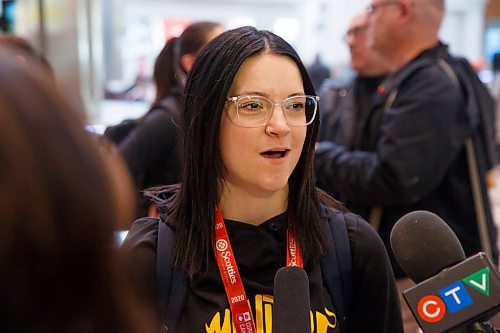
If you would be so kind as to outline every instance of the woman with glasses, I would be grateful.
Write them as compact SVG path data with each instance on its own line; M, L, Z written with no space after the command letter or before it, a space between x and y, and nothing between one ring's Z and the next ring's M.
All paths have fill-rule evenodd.
M182 184L159 189L154 193L162 210L161 221L175 232L171 259L174 269L182 271L187 283L187 295L169 301L181 308L175 327L168 327L170 332L271 332L274 282L275 273L284 266L300 266L307 272L310 294L310 325L314 332L348 332L377 332L402 332L398 297L395 288L394 279L384 247L377 235L364 220L345 211L339 203L316 188L313 172L314 148L319 128L318 99L302 62L291 46L275 34L250 27L243 27L223 33L210 42L198 56L188 77L185 93L186 99L183 117L184 151ZM347 225L348 245L352 257L350 277L352 284L352 298L343 302L349 305L347 319L343 327L325 283L326 279L320 263L322 255L333 249L324 215L325 210L333 219L342 216ZM130 257L132 271L146 298L153 303L158 304L157 287L166 282L156 278L156 249L164 244L157 244L159 222L147 217L134 222L123 247ZM174 296L179 288L173 287ZM245 321L244 330L239 327ZM164 196L170 199L161 201Z

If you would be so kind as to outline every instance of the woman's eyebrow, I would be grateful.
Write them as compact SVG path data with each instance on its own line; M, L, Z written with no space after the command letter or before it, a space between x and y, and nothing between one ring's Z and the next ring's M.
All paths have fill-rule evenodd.
M235 96L248 95L254 95L261 96L269 98L269 95L265 93L257 91L244 91L244 92L236 94L235 95ZM303 95L306 93L302 92L298 92L290 94L286 97L291 97L296 96Z
M257 91L243 91L243 92L236 94L235 95L235 96L248 95L256 95L261 96L268 97L268 95L264 93Z
M288 97L299 96L305 95L305 92L301 91L303 92L294 93L289 95Z

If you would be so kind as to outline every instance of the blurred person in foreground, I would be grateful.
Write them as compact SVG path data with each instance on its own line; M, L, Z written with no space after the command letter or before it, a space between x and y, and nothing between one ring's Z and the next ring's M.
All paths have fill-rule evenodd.
M317 113L317 97L305 67L294 49L278 35L250 27L241 27L223 33L207 44L197 58L187 80L185 109L183 115L183 136L185 153L182 160L183 180L181 185L163 188L170 193L168 200L159 205L162 212L160 219L143 218L134 222L123 245L130 257L130 265L145 298L153 304L159 305L157 282L156 264L157 250L165 244L158 244L158 228L172 228L174 233L171 270L182 271L187 291L171 302L179 307L178 326L168 328L177 332L240 332L238 322L242 318L258 332L269 331L274 323L272 316L274 278L277 271L284 266L300 266L309 277L311 332L373 332L398 333L402 331L399 303L393 276L384 246L375 231L360 217L345 211L339 203L315 186L313 170L314 148L319 128ZM333 250L329 223L331 217L345 229L347 253L352 253L352 267L349 276L353 291L349 304L347 318L340 318L325 283L329 279L322 263L322 255ZM344 294L344 290L336 289L331 293ZM165 243L169 238L159 238Z
M106 130L105 135L118 145L118 150L123 157L130 171L136 186L138 206L136 216L140 217L148 215L157 217L157 212L154 205L150 207L150 203L142 194L143 190L150 187L178 183L181 179L180 160L182 153L179 137L179 127L182 105L182 93L184 89L186 75L190 70L197 54L205 44L224 30L223 26L214 22L196 22L187 27L180 36L168 40L156 59L153 76L156 89L156 96L149 111L142 117L137 120L128 121L133 128L127 130L127 125L110 127ZM119 132L125 130L124 134Z
M132 333L153 332L153 325L146 308L137 299L123 272L122 261L114 249L113 230L131 217L130 200L132 196L131 184L125 173L117 176L116 160L108 159L101 154L95 138L85 131L81 115L68 104L59 93L47 69L29 56L22 59L0 45L0 76L9 80L0 80L0 138L1 182L0 218L2 227L0 235L0 319L3 332L37 332L41 333L68 332L128 332Z
M52 66L49 63L43 54L38 50L26 39L22 37L8 33L3 33L5 34L0 34L0 46L9 49L13 55L17 57L21 61L28 61L27 56L32 61L38 62L48 73L51 76L55 79Z
M335 81L328 81L320 92L321 123L319 141L331 141L351 149L356 149L362 139L363 132L359 127L363 125L371 115L375 108L377 89L391 69L390 63L376 51L369 47L367 35L368 31L368 15L364 10L352 18L345 36L345 41L348 45L351 58L351 67L358 73L348 85L336 83Z

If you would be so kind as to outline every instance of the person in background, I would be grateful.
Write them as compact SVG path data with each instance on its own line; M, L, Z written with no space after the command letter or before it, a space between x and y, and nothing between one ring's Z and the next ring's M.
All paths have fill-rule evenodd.
M317 54L314 61L307 69L312 81L314 87L316 91L320 91L321 87L326 80L330 78L330 69L322 62L319 54Z
M345 40L349 47L351 59L351 66L357 74L349 85L340 85L332 81L326 83L320 93L321 123L319 141L331 141L355 150L361 139L362 132L357 127L365 123L373 111L375 104L377 88L391 69L391 64L377 52L369 47L367 35L368 25L368 17L365 10L352 18L345 36Z
M116 226L131 218L132 211L127 208L128 202L124 199L132 197L132 185L125 172L118 182L123 185L118 189L110 176L117 172L113 162L100 153L96 139L85 131L81 115L64 100L46 67L40 65L39 60L27 55L20 59L11 49L0 45L0 77L9 79L0 80L0 191L2 195L0 202L0 217L2 228L0 236L0 319L3 332L38 332L42 333L65 332L127 332L131 333L152 332L156 329L145 306L137 300L136 294L123 272L122 260L114 250L114 230Z
M219 24L214 22L196 22L187 27L179 37L168 40L156 59L153 76L156 89L156 96L149 111L134 124L132 129L123 139L114 139L115 134L119 136L120 127L110 128L105 132L105 136L118 143L118 151L123 157L130 171L136 186L138 206L136 216L157 215L155 207L148 211L150 204L142 195L143 190L150 187L176 183L180 181L180 166L179 161L182 154L179 139L179 127L182 105L181 96L184 88L186 75L191 68L197 54L206 43L223 31L223 27Z
M492 63L493 81L491 90L494 97L496 101L496 115L497 123L495 124L496 128L497 137L495 139L497 157L500 159L500 123L499 125L500 119L500 52L494 54Z
M476 216L465 141L471 138L475 140L482 135L480 127L469 119L469 114L466 108L467 97L457 81L457 62L449 53L446 46L440 42L438 35L445 9L445 0L403 0L395 1L373 0L367 8L370 46L388 60L395 69L377 88L375 107L371 116L358 126L358 136L360 140L354 150L342 145L323 141L318 144L315 167L319 185L342 194L348 208L368 219L378 231L389 253L401 292L408 284L408 280L394 258L390 244L390 235L393 225L404 215L415 210L425 210L435 213L448 223L459 239L467 256L483 250L479 229L479 220ZM490 204L486 192L487 152L484 146L475 143L479 179L483 200L480 204L484 207L487 231L486 243L492 250L493 260L497 262L498 252L496 244L497 231L492 219Z
M274 279L276 273L281 267L297 265L305 270L309 279L312 332L373 332L398 333L402 331L399 302L386 250L376 232L361 218L345 211L337 201L316 188L313 170L314 149L319 128L317 112L317 97L305 67L294 49L278 35L250 27L241 27L223 33L207 44L198 56L187 80L183 124L184 154L182 160L183 180L181 184L158 190L158 196L170 191L169 199L160 204L161 219L142 218L133 223L122 248L128 254L132 273L151 304L158 304L155 268L159 222L175 231L172 256L173 268L184 273L187 280L187 297L173 300L181 309L177 327L168 327L178 332L231 332L241 313L230 304L230 281L224 278L234 273L235 287L245 292L238 296L238 304L245 307L247 323L268 330L273 324L272 311ZM349 251L352 255L352 275L353 293L346 322L340 320L324 283L325 279L320 263L323 254L332 249L327 218L322 212L329 214L347 228ZM231 247L231 270L229 274L219 252Z

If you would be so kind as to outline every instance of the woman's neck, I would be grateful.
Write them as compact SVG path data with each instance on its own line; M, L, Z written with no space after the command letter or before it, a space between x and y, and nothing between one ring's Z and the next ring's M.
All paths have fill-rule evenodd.
M256 195L240 188L235 188L226 184L222 190L221 199L219 205L224 218L255 225L259 225L271 218L287 210L288 188L285 188L279 191L271 193L267 195Z

